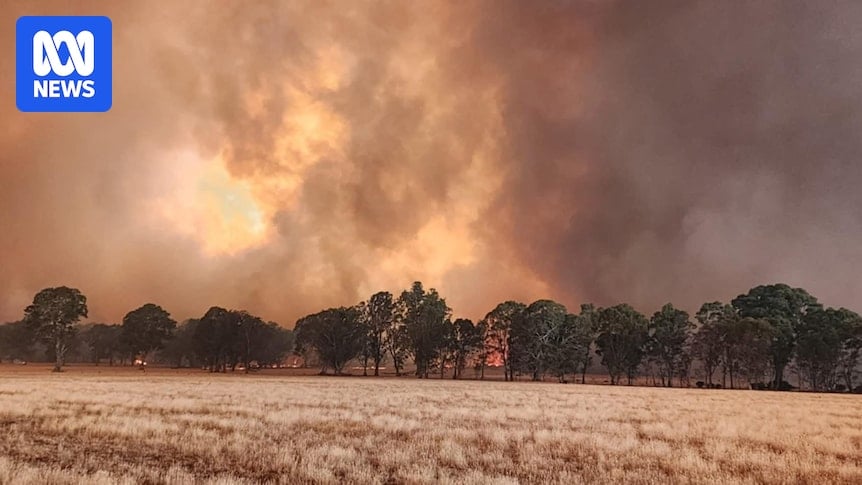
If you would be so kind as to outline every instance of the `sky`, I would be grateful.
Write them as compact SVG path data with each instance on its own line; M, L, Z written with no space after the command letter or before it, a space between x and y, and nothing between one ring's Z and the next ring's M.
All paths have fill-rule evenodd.
M552 298L575 310L585 301L603 306L626 302L648 315L668 301L693 312L705 301L729 300L757 284L781 282L805 288L827 305L862 308L862 3L785 1L737 2L695 1L466 2L216 1L91 2L90 1L3 2L0 27L0 322L17 320L40 288L64 285L79 288L88 298L90 321L119 322L126 312L152 301L180 319L200 316L212 305L246 310L291 328L300 316L328 307L353 304L382 289L397 294L417 279L439 290L457 315L479 319L501 301ZM113 20L113 107L108 113L20 114L15 105L14 25L20 15L107 15Z

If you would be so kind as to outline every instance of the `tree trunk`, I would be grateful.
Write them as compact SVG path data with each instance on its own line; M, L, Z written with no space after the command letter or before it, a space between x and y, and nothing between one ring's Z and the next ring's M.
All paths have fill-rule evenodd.
M783 379L785 364L776 364L774 369L775 377L773 385L773 389L779 390L784 379Z
M247 374L249 373L250 357L250 335L249 330L246 326L245 331L245 338L246 342L244 356L244 373Z
M401 375L401 366L398 358L397 357L396 352L394 348L390 347L390 352L393 362L393 364L394 368L395 366L396 376L400 377Z
M55 339L55 364L52 372L62 372L62 342L59 337Z

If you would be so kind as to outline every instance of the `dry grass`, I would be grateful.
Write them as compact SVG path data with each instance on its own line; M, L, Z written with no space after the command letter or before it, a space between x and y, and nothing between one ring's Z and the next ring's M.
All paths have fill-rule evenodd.
M848 395L694 390L469 381L222 375L199 373L119 373L73 370L58 376L47 372L9 372L10 366L0 366L0 483L438 483L824 483L831 482L862 483L862 398Z

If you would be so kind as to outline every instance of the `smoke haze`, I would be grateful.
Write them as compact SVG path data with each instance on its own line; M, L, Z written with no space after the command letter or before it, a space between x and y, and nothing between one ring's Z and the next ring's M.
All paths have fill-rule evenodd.
M16 320L41 287L74 285L88 296L91 321L118 322L127 311L152 301L180 319L199 316L211 305L242 308L290 327L299 316L327 307L352 304L381 289L398 293L416 279L439 289L457 315L479 318L501 300L553 298L576 310L581 301L607 305L625 301L650 314L668 300L693 312L703 301L727 300L757 284L779 282L804 287L827 304L862 310L862 165L862 4L855 2L264 2L13 2L4 5L0 35L5 54L0 61L0 321ZM30 114L17 112L14 101L14 25L19 15L110 15L114 34L114 107L105 114Z

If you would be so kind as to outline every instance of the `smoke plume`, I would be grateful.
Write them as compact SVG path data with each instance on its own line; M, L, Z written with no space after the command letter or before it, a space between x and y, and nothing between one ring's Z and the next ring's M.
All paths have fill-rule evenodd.
M668 301L693 311L705 300L727 300L757 284L779 282L804 287L827 304L858 308L862 287L862 136L862 5L855 2L280 2L12 2L4 7L0 36L7 55L0 58L0 235L0 322L17 319L39 288L61 285L77 286L88 296L92 320L118 322L126 312L152 300L180 319L199 316L211 305L241 308L291 327L297 317L324 307L352 304L378 290L400 291L416 279L439 289L458 315L480 317L502 299L554 298L575 310L582 301L605 305L626 301L647 313ZM19 114L14 104L14 24L24 14L101 14L113 19L114 103L105 114Z

